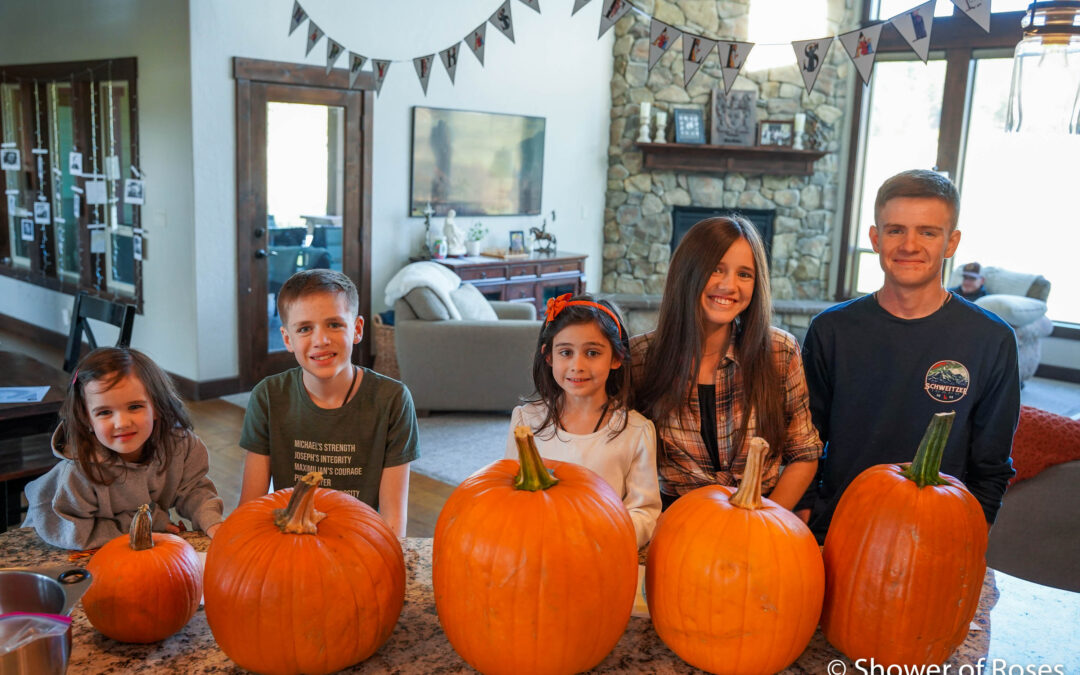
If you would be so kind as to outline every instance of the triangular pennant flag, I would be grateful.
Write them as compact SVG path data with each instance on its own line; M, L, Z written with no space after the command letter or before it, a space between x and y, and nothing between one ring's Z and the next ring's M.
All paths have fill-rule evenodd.
M589 0L575 0L574 7L573 5L572 15L574 14L591 1Z
M342 54L345 51L343 45L328 37L326 74L329 74L337 60Z
M521 0L521 2L528 6L532 9L536 11L537 13L541 13L539 4L539 0Z
M349 87L352 88L361 71L363 66L368 58L351 51L349 53Z
M598 39L632 8L627 0L604 0L602 7L602 11L599 28Z
M440 52L440 57L445 68L452 83L454 83L460 42Z
M312 49L324 35L324 32L315 24L313 20L309 20L309 25L307 33L307 46L305 55L309 55Z
M684 73L684 87L687 86L717 42L701 36L685 33L682 40Z
M755 43L732 41L721 41L716 44L726 93L730 91L746 58L753 47Z
M934 5L936 0L929 0L923 4L893 17L889 21L905 40L920 59L925 63L928 57L934 12Z
M505 0L501 6L491 15L489 21L513 43L515 41L514 37L512 13L511 14L510 0Z
M434 58L434 54L413 58L414 66L423 89L425 96L430 75L431 66Z
M793 47L806 90L811 94L834 37L829 37L795 41L791 43Z
M291 19L289 33L290 36L303 21L307 18L307 14L303 9L298 1L294 0L294 4Z
M990 33L991 4L991 0L952 0L953 4L982 28L985 32Z
M837 36L845 50L854 63L864 83L868 85L877 53L877 47L883 23L878 23Z
M486 21L472 31L464 40L467 45L478 59L483 67L484 62L484 55L486 39Z
M677 29L652 18L650 28L650 36L649 59L648 68L651 70L661 57L682 33Z
M381 95L381 88L387 74L392 61L384 60L373 59L373 70L375 77L376 93Z

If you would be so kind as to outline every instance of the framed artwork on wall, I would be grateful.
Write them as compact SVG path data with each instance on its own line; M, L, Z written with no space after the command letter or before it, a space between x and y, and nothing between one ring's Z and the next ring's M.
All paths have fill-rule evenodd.
M673 112L674 132L675 143L702 144L706 143L703 111L696 108L675 108Z
M721 88L713 88L712 93L710 142L715 145L755 146L757 92L742 90L733 90L725 94Z

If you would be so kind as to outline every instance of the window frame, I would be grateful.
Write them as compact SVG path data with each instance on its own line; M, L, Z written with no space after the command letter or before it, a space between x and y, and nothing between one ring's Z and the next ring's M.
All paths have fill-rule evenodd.
M34 120L33 94L36 86L39 100L48 101L50 84L71 84L72 142L83 151L85 171L89 171L92 134L99 133L101 129L92 129L90 86L98 87L105 81L124 81L127 91L129 162L120 166L139 166L139 134L137 108L137 59L133 57L111 59L3 66L5 83L18 83L21 93L22 120ZM133 260L134 284L128 284L111 278L111 242L105 253L90 253L89 209L83 200L77 220L79 260L78 281L73 281L61 270L56 247L56 222L45 226L49 249L45 257L41 251L41 227L35 227L35 239L31 244L29 268L14 265L14 246L6 226L9 217L6 199L0 201L0 220L6 227L0 228L0 275L72 295L84 290L100 298L134 305L138 313L143 313L143 260ZM55 190L58 184L51 171L52 166L67 171L66 158L54 157L40 179L36 171L28 170L30 150L34 147L32 125L24 124L17 134L24 167L20 172L20 188L35 194L43 192L50 204L56 204ZM54 147L49 106L44 104L37 113L36 123L41 130L42 148ZM142 208L132 209L131 222L121 224L115 232L106 225L105 233L111 239L125 230L142 230ZM94 118L100 126L107 113L108 102L97 91ZM98 167L103 167L107 149L99 143ZM133 293L117 293L113 286L133 288ZM122 192L123 173L116 193ZM0 117L0 138L5 131ZM102 281L100 288L95 281L99 274ZM115 204L116 208L122 211L123 204Z

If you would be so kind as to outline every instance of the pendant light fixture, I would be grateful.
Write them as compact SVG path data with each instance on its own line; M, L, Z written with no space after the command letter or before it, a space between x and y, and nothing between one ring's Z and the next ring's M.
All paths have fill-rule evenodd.
M1080 134L1080 0L1054 0L1031 3L1022 21L1023 37L1015 48L1013 70L1006 121L1006 131L1045 134Z

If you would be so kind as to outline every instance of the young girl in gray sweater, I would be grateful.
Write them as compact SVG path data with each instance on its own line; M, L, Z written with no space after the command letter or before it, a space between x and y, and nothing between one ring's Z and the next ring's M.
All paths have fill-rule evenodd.
M153 531L179 532L182 527L169 521L169 510L173 508L211 538L223 519L223 503L208 475L208 454L205 446L193 432L191 421L169 377L150 358L135 350L124 348L98 348L80 361L60 413L60 423L52 438L53 452L61 461L47 473L24 488L29 507L24 527L33 527L45 542L65 549L97 548L128 531L134 513L141 504L152 504Z

